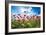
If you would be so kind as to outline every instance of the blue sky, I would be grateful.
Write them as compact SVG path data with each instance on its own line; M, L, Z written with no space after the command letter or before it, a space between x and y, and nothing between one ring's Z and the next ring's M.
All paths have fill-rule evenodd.
M32 14L35 15L40 15L40 7L35 7L23 6L11 6L11 12L17 14L21 14L27 12L25 13L30 15Z

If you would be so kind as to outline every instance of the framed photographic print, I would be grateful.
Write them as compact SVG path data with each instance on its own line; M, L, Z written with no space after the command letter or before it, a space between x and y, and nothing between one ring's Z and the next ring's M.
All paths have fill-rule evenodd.
M41 2L29 2L17 1L13 2L15 1L11 2L13 1L6 3L6 8L5 12L6 10L5 15L6 19L5 17L6 21L5 19L6 23L5 21L5 30L6 34L12 34L25 33L31 33L44 32L45 30L45 3Z

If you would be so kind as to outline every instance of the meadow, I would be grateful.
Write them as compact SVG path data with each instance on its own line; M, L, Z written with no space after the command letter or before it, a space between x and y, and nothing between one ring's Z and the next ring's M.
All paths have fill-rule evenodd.
M32 17L34 16L30 16L33 18L28 19L30 18L26 18L29 20L25 20L24 17L21 21L20 19L18 20L15 19L14 22L12 18L11 23L11 27L12 29L19 28L40 28L40 17L38 16L34 17L36 16Z

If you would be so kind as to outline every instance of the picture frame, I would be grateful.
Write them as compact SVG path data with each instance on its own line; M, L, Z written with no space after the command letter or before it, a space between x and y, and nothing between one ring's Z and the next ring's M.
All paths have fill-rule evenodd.
M45 32L45 3L44 2L24 2L24 1L10 1L5 3L5 34L22 34L22 33L38 33L39 32L40 33L40 32ZM31 12L30 10L32 9L32 10L34 10L33 14L35 18L35 16L37 17L38 16L39 17L38 14L40 14L40 19L38 23L40 22L40 25L37 24L36 26L34 27L34 25L31 26L30 24L29 25L27 23L29 22L26 23L28 26L25 26L25 27L22 26L22 27L21 26L19 27L19 25L14 27L13 23L14 24L14 22L12 22L12 24L11 24L11 21L13 21L13 20L11 20L12 18L11 17L12 15L11 15L11 12L13 14L13 12L14 12L16 15L17 13L20 12L19 14L21 14L21 10L20 9L22 8L22 12L24 11L24 13L28 13L28 15L30 15L28 12L26 12L28 10L29 11ZM30 10L27 9L27 10L25 8L29 8ZM19 11L16 13L15 11ZM33 21L31 20L30 23ZM13 11L14 9L15 11ZM24 8L24 10L23 9ZM35 12L35 11L37 11ZM36 13L34 14L34 13ZM38 15L36 16L36 15ZM16 19L16 17L15 18ZM20 11L19 10L20 10ZM13 11L13 12L12 11ZM22 13L23 14L23 13ZM27 14L26 15L27 15ZM37 18L38 19L38 18ZM34 20L34 19L33 19ZM21 21L20 21L21 22ZM26 21L25 22L26 22ZM35 21L34 21L35 22ZM37 21L36 22L37 22ZM35 23L34 23L35 24ZM30 26L29 26L30 25Z

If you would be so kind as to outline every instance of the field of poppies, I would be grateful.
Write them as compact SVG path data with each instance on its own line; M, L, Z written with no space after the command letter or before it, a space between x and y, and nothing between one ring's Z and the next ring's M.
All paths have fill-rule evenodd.
M34 16L36 15L30 16L25 15L21 16L19 13L18 16L14 15L12 16L11 23L11 27L12 29L19 28L39 28L40 26L40 16Z

